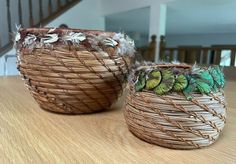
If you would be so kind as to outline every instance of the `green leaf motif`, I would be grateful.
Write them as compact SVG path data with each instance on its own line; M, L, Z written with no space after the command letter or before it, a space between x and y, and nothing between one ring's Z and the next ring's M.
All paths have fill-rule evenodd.
M217 83L215 83L212 88L213 92L218 92L219 90L216 84Z
M181 71L172 70L170 69L152 70L149 74L143 70L136 72L137 81L135 83L135 91L140 91L153 90L156 94L161 95L165 94L171 91L171 90L177 92L181 92L185 95L188 100L192 100L194 93L208 94L212 92L217 92L224 87L225 83L224 74L219 66L212 66L207 69L196 66L194 66L191 70L184 73L183 75Z
M154 92L157 94L161 95L166 93L170 91L172 88L175 82L175 78L174 75L171 70L164 70L162 71L161 72L162 76L162 80L160 84L155 88L154 87Z
M152 71L149 75L147 80L146 83L146 89L149 90L153 89L154 88L160 84L162 78L161 76L161 72L159 71Z
M150 77L157 78L161 78L161 72L157 70L153 70L155 71L151 71L149 75Z
M208 70L200 69L198 73L193 77L196 79L196 83L197 91L198 91L203 94L205 93L206 94L210 93L212 88L214 85L214 80L212 76L211 75Z
M220 87L224 87L225 84L224 75L220 69L219 66L214 66L210 68L209 67L209 71L213 78L216 86L212 87L216 89L216 88Z
M135 84L135 90L137 91L141 91L145 86L146 81L145 78L145 72L140 72L139 75L138 80Z
M192 94L196 89L197 84L196 86L196 80L193 78L189 76L187 77L188 81L188 85L183 91L184 94L188 100L192 100L191 92Z
M177 92L184 90L187 86L188 85L188 81L186 77L183 75L178 75L175 80L174 87L173 85L173 90Z
M205 70L203 71L201 71L198 76L198 78L202 80L202 82L203 82L207 83L211 88L214 84L214 82L213 78L209 72L210 71Z
M207 69L205 69L198 67L194 67L192 73L194 73L190 76L195 79L196 87L197 90L195 91L202 93L203 95L203 93L207 94L211 92L211 90L214 85L214 80L212 76Z
M196 82L197 88L199 92L203 94L203 93L207 94L211 92L211 86L207 83L203 81L201 80L203 79L197 79Z
M224 75L222 71L218 65L217 68L218 66L217 70L219 75L220 75L221 85L222 89L225 85L225 80Z

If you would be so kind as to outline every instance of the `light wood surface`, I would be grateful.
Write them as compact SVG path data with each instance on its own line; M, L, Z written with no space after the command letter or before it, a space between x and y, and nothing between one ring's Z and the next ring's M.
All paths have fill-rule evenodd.
M29 93L23 85L23 81L18 77L5 77L0 79L0 163L56 163L149 163L236 163L236 82L227 82L226 91L226 96L228 101L227 122L222 134L216 143L209 147L197 150L173 150L149 144L138 139L129 132L125 123L122 110L124 96L110 111L87 115L64 115L51 113L40 109Z

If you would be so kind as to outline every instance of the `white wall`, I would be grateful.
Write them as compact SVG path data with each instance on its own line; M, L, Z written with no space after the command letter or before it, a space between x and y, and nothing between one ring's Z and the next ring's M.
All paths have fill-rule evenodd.
M157 6L158 4L162 4L175 0L101 0L102 14L104 15L108 15L121 12L127 11L139 8L154 6Z
M155 60L157 61L159 57L159 41L160 35L161 35L165 34L166 16L166 7L165 3L175 0L101 0L102 8L103 13L102 13L104 16L113 14L123 12L140 8L149 7L150 7L150 16L149 35L149 39L153 34L157 35L157 40Z
M73 7L62 15L57 18L53 21L49 23L46 27L57 27L61 24L63 23L67 24L70 28L74 28L91 29L104 30L105 22L103 15L102 17L101 5L100 0L82 0L82 1Z
M4 66L5 62L4 64L5 60L4 57L1 57L0 60L0 76L3 76L4 74Z
M48 27L57 27L61 24L64 23L68 25L69 27L74 28L89 29L93 29L104 30L105 26L105 20L101 13L101 5L100 0L83 0L57 18L45 26ZM6 64L7 74L8 75L18 75L18 72L16 68L16 58L8 58L8 60ZM4 68L5 56L8 55L12 55L16 54L14 49L9 50L4 56L0 57L0 76L4 75Z
M14 55L16 54L15 49L12 49L5 54L5 55L0 58L0 76L7 75L11 76L12 75L18 75L18 70L16 68L16 57L8 56L10 55ZM5 63L5 57L7 57L7 61Z
M167 34L166 38L167 46L170 47L175 47L181 45L200 45L204 46L217 45L227 45L225 44L232 45L236 45L236 34L197 34L189 35L191 34L175 35L169 35Z
M105 16L105 29L106 31L123 32L123 31L131 37L135 42L135 46L138 48L146 46L149 44L149 29L150 21L149 23L150 13L150 7L143 7L145 8L140 8L123 12L119 13L111 14L107 16Z

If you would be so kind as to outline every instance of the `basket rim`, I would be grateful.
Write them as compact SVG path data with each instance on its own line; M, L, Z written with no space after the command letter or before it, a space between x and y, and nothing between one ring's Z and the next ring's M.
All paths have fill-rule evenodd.
M142 91L150 90L160 95L165 94L172 91L184 93L187 99L192 99L192 94L197 91L203 94L208 94L223 89L225 85L224 75L223 74L219 67L199 67L195 65L192 66L184 63L185 64L165 63L157 64L140 66L136 68L133 72L128 83L135 88L135 90L139 92ZM155 75L156 77L151 73L155 71L160 73Z
M165 94L161 95L155 94L153 91L147 90L146 89L142 91L135 91L134 87L135 86L130 83L128 83L126 89L133 94L136 93L140 94L144 94L156 96L163 96L174 95L172 94L177 95L184 95L183 92L174 92L176 91L169 92ZM217 94L219 93L224 94L224 90L222 89L220 90L219 90L216 92L211 93L208 95L209 94L205 94L197 92L196 91L191 94L193 95L204 96L208 96L212 94Z
M50 30L52 29L56 29L52 32L55 33L60 33L73 32L77 32L77 33L79 32L87 34L98 35L104 34L109 35L114 35L117 33L113 32L106 31L100 30L95 30L85 29L69 28L62 28L45 27L41 28L20 28L19 31L21 33L31 33L33 34L46 33Z
M193 67L193 66L188 64L182 63L184 64L180 63L182 64L171 64L167 63L169 64L162 64L148 65L139 66L138 69L142 69L155 68L178 68L189 69Z

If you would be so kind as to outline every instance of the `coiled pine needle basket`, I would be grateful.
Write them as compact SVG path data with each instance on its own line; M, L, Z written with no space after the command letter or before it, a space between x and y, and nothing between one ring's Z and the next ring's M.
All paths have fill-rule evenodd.
M222 90L215 93L206 94L194 93L192 100L187 100L185 96L181 93L171 92L166 94L160 95L150 91L144 91L136 92L133 84L129 83L124 114L129 130L136 136L141 139L150 143L156 144L164 147L176 149L194 149L204 147L210 145L216 141L223 129L226 119L226 104L224 94ZM182 67L187 70L191 68L189 66L173 65L166 66L166 65L158 66L158 68L165 67Z
M27 29L19 29L15 39L15 45L17 50L18 60L18 68L24 80L27 87L41 108L54 112L74 114L91 113L103 110L109 108L117 99L122 92L125 82L125 78L129 70L130 57L124 56L126 53L131 56L133 52L119 52L119 50L123 48L119 39L111 39L116 35L115 33L98 31L71 29L51 29L43 28L39 29L33 28ZM122 42L126 41L124 37Z

